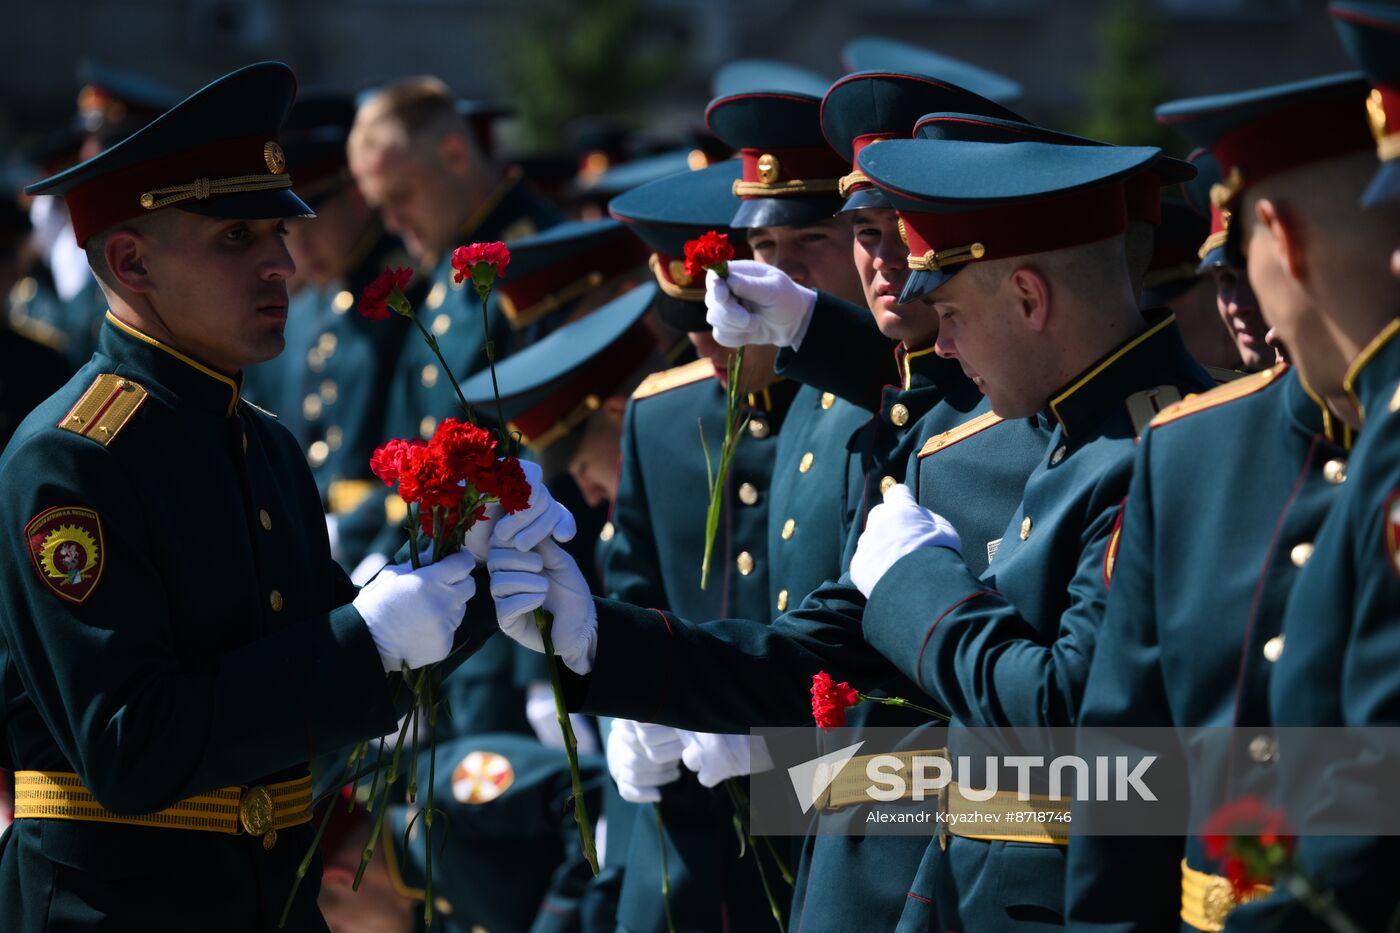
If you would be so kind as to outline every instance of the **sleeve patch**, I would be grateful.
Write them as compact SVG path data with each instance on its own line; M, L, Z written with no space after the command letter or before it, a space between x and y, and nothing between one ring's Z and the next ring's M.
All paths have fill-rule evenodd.
M30 521L24 532L32 563L42 582L59 598L80 605L91 596L101 577L104 564L105 548L100 517L94 510L74 506L61 506L48 509Z

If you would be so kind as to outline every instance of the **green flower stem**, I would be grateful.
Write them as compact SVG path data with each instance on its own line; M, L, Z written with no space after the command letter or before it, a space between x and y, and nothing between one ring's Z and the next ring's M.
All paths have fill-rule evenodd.
M754 838L750 829L747 817L747 803L746 796L738 785L737 780L731 778L723 782L730 795L737 816L742 826L744 835L748 842L748 848L752 852L764 892L772 915L780 933L784 933L784 928L781 909L773 892L758 849L754 844Z
M477 284L476 288L481 299L484 345L490 371L498 418L498 427L502 437L507 439L506 445L508 452L513 453L508 436L499 389L495 365L494 342L491 336L488 309L488 302L491 289L490 284L484 285Z
M582 788L576 740L563 696L563 689L555 661L556 656L552 639L552 617L542 609L535 609L534 614L535 621L542 638L551 687L556 707L556 716L564 742L571 781L575 820L583 853L595 877L599 872L599 864Z
M701 444L706 460L710 496L707 512L705 546L702 558L702 569L701 590L706 590L712 563L713 551L725 489L725 485L731 464L748 418L741 422L738 416L739 388L742 376L745 348L740 346L731 357L728 366L728 385L726 407L726 430L722 444L718 472L712 471L709 453L702 426L700 430Z
M949 715L908 701L898 697L877 697L857 692L858 703L871 702L883 705L907 708L946 722L950 721Z
M455 376L443 356L436 338L423 325L415 313L410 312L407 316L412 320L427 344L438 360L465 412L466 420L473 424L477 424L474 410L465 397Z
M425 929L430 929L432 924L434 901L432 893L433 873L432 869L433 849L433 813L435 805L435 742L433 733L434 713L433 683L426 668L421 683L424 701L428 711L428 743L430 760L428 774L428 801L423 813L426 834L425 845L425 874L424 921Z
M278 929L282 929L285 925L290 909L301 884L309 870L310 865L319 847L332 815L336 809L333 801L327 804L326 811L319 823L311 845L298 865L295 875L293 885L289 893L277 925Z
M369 838L361 854L361 860L352 886L353 890L358 890L373 854L375 846L383 826L388 807L387 797L389 789L398 777L398 768L408 727L408 719L398 733L393 753L380 795L380 805L375 815ZM369 806L373 807L375 801L371 799Z
M656 801L653 805L658 841L659 860L661 872L663 901L667 932L676 933L676 929L671 908L670 895L670 880L668 860L666 848L666 838L662 808L660 803Z
M1289 893L1305 905L1308 910L1320 919L1335 933L1361 933L1361 929L1335 903L1332 893L1319 891L1308 878L1298 872L1290 870L1282 874L1280 878Z
M741 782L736 779L730 779L726 782L737 809L744 817L744 825L751 845L762 840L785 883L790 887L795 884L795 877L775 848L770 837L766 836L755 837L748 830L749 823L747 817L750 809L749 800L744 790Z

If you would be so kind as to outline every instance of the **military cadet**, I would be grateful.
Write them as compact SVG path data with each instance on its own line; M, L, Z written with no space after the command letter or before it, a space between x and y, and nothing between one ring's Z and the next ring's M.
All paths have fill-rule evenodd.
M0 555L6 765L16 770L16 820L0 844L0 924L7 930L186 929L194 916L205 929L273 930L311 837L307 757L392 730L404 706L394 701L400 671L443 659L474 588L469 551L418 571L396 566L357 594L331 559L318 494L297 444L275 421L239 400L239 370L280 352L292 263L282 243L284 218L310 213L295 193L277 134L295 93L295 78L285 65L264 62L235 72L202 89L134 135L29 191L62 196L111 305L94 358L22 423L0 461L0 525L10 530ZM291 929L323 929L311 882L289 907ZM554 523L561 516L532 506L511 521Z
M418 314L439 340L447 363L460 380L486 367L486 343L493 341L500 359L510 347L510 327L495 295L484 326L479 297L468 284L456 282L450 256L455 247L477 241L513 241L528 237L560 221L557 213L530 190L518 170L502 170L482 152L445 86L434 78L407 78L384 87L361 105L348 141L349 166L366 201L379 211L387 230L398 235L422 268L431 268L431 286ZM439 419L459 413L449 379L441 377L438 360L423 340L408 340L391 383L385 427L386 437L430 437Z
M1158 414L1139 445L1126 503L1104 566L1107 604L1082 701L1080 724L1089 729L1128 726L1227 727L1249 732L1247 740L1217 750L1199 741L1189 774L1189 826L1198 826L1226 799L1243 795L1270 796L1276 747L1269 733L1268 695L1271 673L1286 648L1280 628L1287 600L1313 552L1318 530L1346 480L1351 430L1327 409L1296 369L1284 363L1181 402ZM1112 825L1116 815L1086 802L1073 816L1078 834L1069 848L1069 918L1076 927L1112 929L1220 929L1237 898L1220 865L1209 859L1198 837L1095 835ZM1353 162L1370 143L1362 119L1363 83L1350 77L1165 104L1158 117L1197 144L1212 146L1224 165L1243 166L1250 185L1341 159ZM1266 325L1279 327L1287 353L1326 341L1324 309L1310 299L1278 312L1261 282L1260 306ZM1385 242L1358 249L1367 235L1358 229L1310 281L1351 282L1372 266L1371 279L1384 278ZM1307 149L1276 150L1268 127L1307 124L1317 141ZM1215 534L1203 534L1203 515L1229 516Z
M486 734L440 741L435 752L434 824L430 841L423 816L430 758L426 749L419 752L419 804L391 804L374 856L358 891L352 889L373 816L362 810L333 816L321 845L324 858L320 905L332 933L373 930L377 933L408 933L423 929L428 844L433 845L432 867L433 929L451 933L580 930L580 907L592 873L582 856L570 806L571 780L562 753L515 734ZM580 757L580 771L589 812L596 812L603 763L596 755Z
M410 266L408 255L365 202L347 171L345 144L356 110L348 95L325 93L299 99L292 108L282 136L289 164L306 167L297 173L297 192L316 212L318 216L290 221L287 241L304 286L292 296L285 331L286 348L278 358L251 369L244 394L276 414L301 445L323 498L334 557L349 570L357 566L382 528L382 511L356 510L383 486L368 470L373 449L388 439L382 434L388 383L411 324L397 314L384 321L369 320L355 311L364 288L386 267ZM426 288L417 281L410 286L409 300L420 301Z
M54 349L13 329L6 317L0 316L0 451L4 448L14 430L31 410L66 382L70 372L65 358ZM0 203L0 295L7 294L19 278L20 252L31 228L28 217L11 198Z
M1399 291L1393 250L1400 239L1400 175L1396 165L1400 75L1396 68L1400 21L1394 6L1340 1L1330 8L1350 57L1364 69L1369 87L1357 91L1357 102L1309 116L1324 134L1351 133L1331 120L1349 114L1359 121L1362 100L1382 165L1377 173L1369 157L1345 156L1274 176L1250 165L1259 160L1245 142L1238 157L1240 184L1230 205L1244 222L1250 275L1265 303L1282 302L1287 310L1279 329L1303 378L1324 398L1338 398L1337 410L1360 434L1344 469L1342 490L1316 538L1313 555L1300 575L1282 622L1282 650L1269 691L1269 711L1277 727L1349 727L1354 735L1400 722L1396 673L1396 612L1400 602L1397 490L1400 486L1396 396L1400 384ZM1368 762L1362 755L1320 761L1280 731L1276 765L1291 824L1300 832L1294 866L1361 929L1383 929L1393 924L1398 905L1392 876L1384 869L1396 860L1395 837L1319 834L1361 831L1392 806L1387 788L1393 781L1394 751ZM1240 907L1230 918L1229 930L1324 929L1326 924L1280 886L1270 898ZM1293 351L1291 337L1302 332L1304 295L1315 295L1332 341L1305 340ZM1261 143L1274 137L1261 127Z
M1161 205L1161 223L1157 229L1152 257L1144 281L1143 309L1167 307L1175 316L1187 348L1219 383L1239 377L1240 358L1231 335L1218 313L1215 281L1200 271L1197 249L1208 233L1208 220L1184 202L1164 200Z

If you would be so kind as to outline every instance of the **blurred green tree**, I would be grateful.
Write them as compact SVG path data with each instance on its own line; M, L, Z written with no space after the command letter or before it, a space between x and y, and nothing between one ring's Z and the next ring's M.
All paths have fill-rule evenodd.
M1080 131L1087 136L1122 145L1157 145L1174 152L1182 147L1183 142L1155 121L1153 109L1165 99L1165 91L1155 62L1160 32L1165 26L1154 13L1150 0L1106 0L1098 27L1100 53L1097 67L1085 81L1085 110L1079 123Z

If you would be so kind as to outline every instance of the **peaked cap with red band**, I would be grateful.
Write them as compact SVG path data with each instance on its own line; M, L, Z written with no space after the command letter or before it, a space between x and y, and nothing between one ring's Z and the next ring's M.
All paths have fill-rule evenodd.
M312 215L311 209L291 190L291 178L278 134L296 93L296 80L291 70L282 63L264 62L243 68L211 83L130 136L83 163L27 187L26 193L64 196L80 246L93 235L156 210L173 207L210 217L256 219Z
M1353 62L1362 69L1372 86L1367 101L1367 115L1381 165L1361 201L1366 206L1400 198L1400 8L1393 4L1370 2L1334 2L1329 8L1337 31Z
M610 279L637 269L646 261L647 252L620 222L606 219L570 221L556 225L531 237L511 243L510 273L496 282L495 289L503 310L513 329L523 329L567 308Z
M1156 147L1061 145L1038 142L991 143L960 140L895 140L864 150L858 158L859 168L888 194L898 211L910 252L910 276L900 297L901 304L930 294L969 263L1027 255L1096 242L1122 233L1128 224L1123 181L1153 164L1162 154Z

